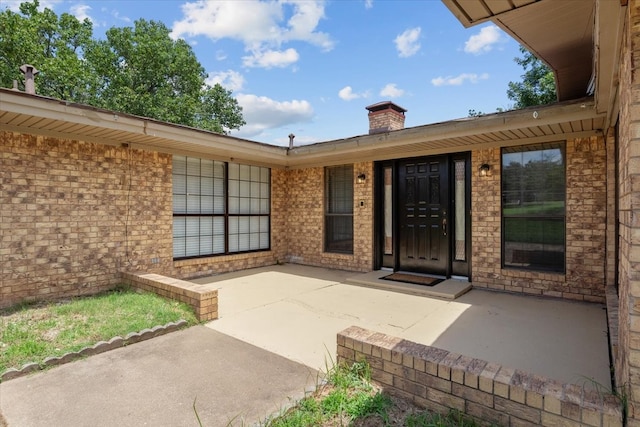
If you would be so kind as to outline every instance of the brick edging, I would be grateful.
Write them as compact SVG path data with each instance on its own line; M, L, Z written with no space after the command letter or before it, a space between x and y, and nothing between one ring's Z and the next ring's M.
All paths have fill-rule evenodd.
M564 384L549 378L502 366L496 363L489 362L353 326L337 334L337 363L351 363L365 359L370 364L372 380L381 385L385 391L409 399L421 407L440 413L446 413L452 409L460 411L478 420L504 426L531 426L535 425L552 426L623 426L623 410L620 398L609 393L589 390L575 384Z
M181 319L175 322L170 322L164 325L159 325L149 329L144 329L139 332L133 332L128 334L123 338L119 336L114 337L108 341L101 341L92 346L84 348L76 352L70 352L58 357L47 357L41 364L33 362L27 363L18 369L14 368L9 368L0 375L0 383L26 375L33 372L60 365L65 364L78 359L112 350L159 336L182 329L188 324L186 320Z

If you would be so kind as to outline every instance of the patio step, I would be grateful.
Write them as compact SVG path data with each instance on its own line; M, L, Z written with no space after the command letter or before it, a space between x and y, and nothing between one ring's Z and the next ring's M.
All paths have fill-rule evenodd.
M388 280L382 278L391 274L390 271L377 270L347 278L346 283L354 285L370 287L378 289L405 293L418 296L435 297L452 300L457 298L471 290L472 286L470 282L459 279L447 279L433 286L426 286Z

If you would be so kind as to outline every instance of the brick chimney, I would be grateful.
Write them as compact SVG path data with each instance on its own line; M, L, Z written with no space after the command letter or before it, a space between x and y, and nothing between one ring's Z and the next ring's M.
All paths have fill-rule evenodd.
M384 101L365 107L369 111L368 115L369 119L369 134L379 133L402 129L404 128L405 117L405 113L407 110L390 101Z

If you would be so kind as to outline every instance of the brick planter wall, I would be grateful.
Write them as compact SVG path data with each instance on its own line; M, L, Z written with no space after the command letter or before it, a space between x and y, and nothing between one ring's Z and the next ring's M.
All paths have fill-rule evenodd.
M154 293L168 299L172 299L186 303L193 308L197 319L200 321L206 321L218 319L218 290L212 285L201 285L156 274L143 274L122 272L121 277L122 284L123 283L145 291Z
M622 426L622 408L619 399L609 394L586 390L576 385L560 383L548 378L531 374L492 363L353 326L337 334L338 363L350 364L357 361L366 360L371 367L372 379L383 387L385 392L403 397L426 409L445 415L451 409L460 411L487 425L510 426L605 426L609 427Z

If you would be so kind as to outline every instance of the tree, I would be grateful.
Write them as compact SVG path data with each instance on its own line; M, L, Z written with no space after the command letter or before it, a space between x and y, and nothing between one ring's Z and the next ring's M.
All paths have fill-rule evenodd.
M520 51L524 56L515 58L515 62L524 68L525 72L522 76L522 82L509 82L507 93L508 98L514 102L513 109L520 109L530 106L543 105L557 101L555 81L553 73L544 63L520 45Z
M20 15L7 9L0 13L0 86L11 87L13 80L24 81L18 67L27 62L41 71L35 82L38 94L160 120L227 134L230 129L239 129L244 123L242 109L230 92L218 85L211 87L205 83L206 74L190 46L183 39L171 40L169 29L160 22L139 20L134 23L134 27L112 28L107 31L105 40L94 40L91 20L85 19L82 23L70 14L62 14L59 18L50 8L40 12L38 0L20 5Z
M38 0L31 3L21 3L19 14L6 9L0 13L0 87L11 87L14 80L19 81L19 88L24 88L22 75L18 67L27 62L40 71L37 81L37 90L39 94L76 102L87 102L87 89L93 77L86 69L82 55L84 51L91 42L93 29L91 21L87 19L81 22L72 15L64 13L59 17L50 9L38 10L39 4Z
M232 96L232 92L223 88L220 84L216 83L213 87L207 85L201 92L199 107L194 117L195 121L194 126L203 129L220 129L219 132L234 129L238 129L247 122L243 121L242 112L242 108Z

